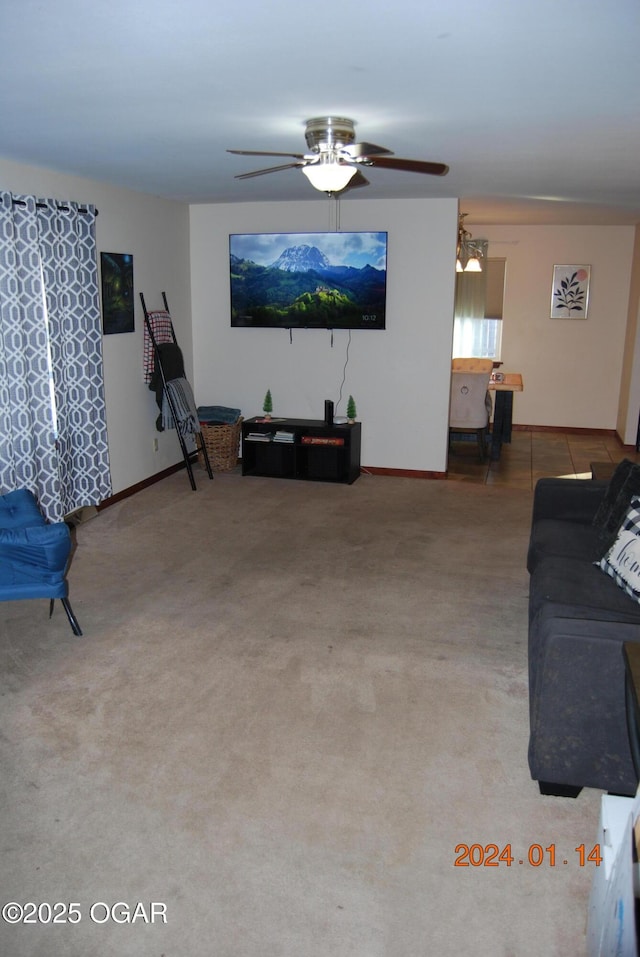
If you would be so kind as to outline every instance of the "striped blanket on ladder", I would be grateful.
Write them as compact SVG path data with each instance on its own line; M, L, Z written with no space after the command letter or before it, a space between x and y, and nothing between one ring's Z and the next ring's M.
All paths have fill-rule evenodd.
M201 431L193 394L190 384L186 378L177 378L166 382L166 387L163 394L162 415L162 422L165 429L175 428L177 426L178 430L182 436L195 434ZM173 417L167 394L169 394L176 413L177 423L174 424Z

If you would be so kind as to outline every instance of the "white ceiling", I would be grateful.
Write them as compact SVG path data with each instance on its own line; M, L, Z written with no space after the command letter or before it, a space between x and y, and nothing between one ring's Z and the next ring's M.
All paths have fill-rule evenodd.
M197 203L326 199L295 169L238 182L233 175L287 161L230 155L226 148L305 152L304 120L319 115L346 116L356 120L356 137L390 148L398 157L446 162L451 172L443 178L377 169L366 171L371 186L345 194L342 203L365 199L459 197L469 223L640 223L640 3L636 0L324 0L240 0L0 0L0 156L104 181L152 194Z

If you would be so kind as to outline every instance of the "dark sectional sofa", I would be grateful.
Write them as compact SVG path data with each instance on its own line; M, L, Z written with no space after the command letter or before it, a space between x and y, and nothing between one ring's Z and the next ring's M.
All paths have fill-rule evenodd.
M530 724L529 767L543 794L574 796L585 786L623 795L635 795L638 782L630 751L625 702L625 669L623 643L640 641L640 604L595 564L612 546L632 495L640 493L640 468L626 461L619 466L611 482L591 480L544 478L535 487L528 561L530 576L529 617L529 690Z

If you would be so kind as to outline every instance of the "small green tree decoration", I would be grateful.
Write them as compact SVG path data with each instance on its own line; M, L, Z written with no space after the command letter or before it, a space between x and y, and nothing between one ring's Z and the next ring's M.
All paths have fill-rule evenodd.
M273 408L272 398L271 393L269 388L265 395L263 406L263 410L265 414L265 418L270 419Z
M350 423L354 421L357 413L356 404L354 399L352 395L349 395L347 405L347 417Z

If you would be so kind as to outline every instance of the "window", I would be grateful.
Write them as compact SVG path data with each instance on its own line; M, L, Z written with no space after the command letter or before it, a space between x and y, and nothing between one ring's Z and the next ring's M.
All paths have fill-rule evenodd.
M492 258L486 260L484 272L480 273L456 273L456 293L453 344L453 357L484 357L499 360L501 356L501 345L504 291L506 270L506 258Z

